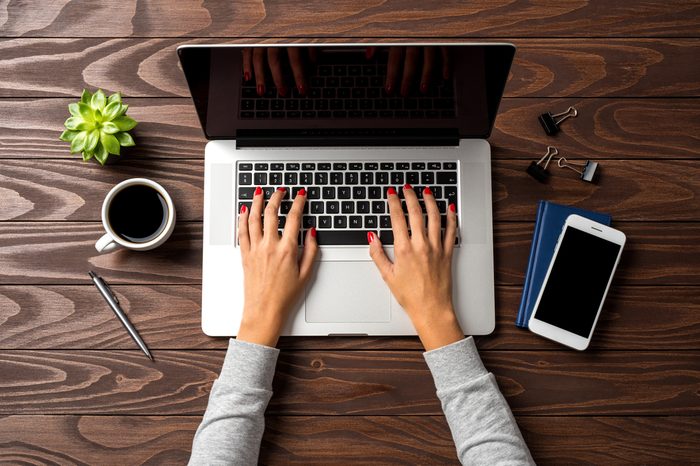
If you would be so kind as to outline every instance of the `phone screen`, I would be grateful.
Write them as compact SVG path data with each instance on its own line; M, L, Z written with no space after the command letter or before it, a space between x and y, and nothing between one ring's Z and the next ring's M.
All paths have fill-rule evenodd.
M620 245L568 226L564 234L553 266L535 314L537 319L585 338L589 336L620 250Z

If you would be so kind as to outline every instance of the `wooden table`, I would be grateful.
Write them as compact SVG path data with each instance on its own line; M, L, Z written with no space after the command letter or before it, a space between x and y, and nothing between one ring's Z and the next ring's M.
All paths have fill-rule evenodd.
M700 3L696 1L603 1L443 2L313 1L159 2L68 0L38 4L9 0L0 5L0 235L0 461L23 463L184 463L224 355L226 340L206 338L200 330L203 152L205 143L174 52L179 44L240 38L329 37L354 38L377 37L466 38L513 41L518 51L493 135L493 191L498 325L493 335L478 338L478 347L511 406L535 459L541 464L687 463L700 458L700 87ZM454 447L416 338L284 338L260 457L263 463L401 462L407 464L456 463ZM589 352L567 351L514 326L538 198L612 213L615 225L628 234L628 246ZM163 183L175 198L179 219L174 235L165 247L146 253L116 252L98 255L92 245L101 234L100 203L111 185L132 176L146 176ZM116 164L104 168L78 160L58 138L69 104L85 87L123 92L139 125L135 133L138 146ZM603 177L597 186L578 181L573 173L557 172L548 186L536 183L523 172L529 161L543 154L551 143L567 158L599 160ZM87 278L89 268L108 279L157 360L151 364L125 333ZM581 113L554 138L546 137L536 120L540 112L563 110L573 104Z

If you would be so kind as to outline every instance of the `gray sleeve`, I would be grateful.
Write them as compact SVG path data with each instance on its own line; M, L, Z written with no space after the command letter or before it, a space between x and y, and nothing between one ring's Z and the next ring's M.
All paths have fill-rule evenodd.
M189 465L220 465L224 464L247 465L257 464L261 439L264 431L264 414L268 403L272 395L272 381L279 352L278 349L231 339L219 378L213 384L207 408L202 421L195 434Z
M469 337L441 348L424 353L424 357L433 376L439 398L456 446L459 460L462 464L477 465L512 465L535 464L523 439L510 409L499 389L494 376L486 371L477 352L473 339Z

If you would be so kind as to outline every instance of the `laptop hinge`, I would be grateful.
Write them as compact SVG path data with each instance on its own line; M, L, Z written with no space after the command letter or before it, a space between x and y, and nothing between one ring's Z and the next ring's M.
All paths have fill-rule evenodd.
M236 139L236 147L294 147L331 146L459 146L459 135L457 129L441 128L421 129L401 128L393 129L369 128L367 129L306 129L292 130L288 129L272 130L239 130Z

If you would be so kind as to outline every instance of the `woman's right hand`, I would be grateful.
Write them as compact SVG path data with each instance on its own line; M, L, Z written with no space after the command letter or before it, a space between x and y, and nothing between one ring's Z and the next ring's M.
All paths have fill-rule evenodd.
M416 193L410 185L404 185L403 190L408 212L411 236L405 219L400 200L394 188L389 188L387 194L394 240L394 263L387 257L378 236L373 232L367 233L371 256L398 303L406 310L426 350L435 349L465 338L455 315L452 300L451 262L457 228L457 221L454 203L449 206L444 241L441 234L441 222L439 209L430 188L426 187L423 192L428 219L427 230Z

